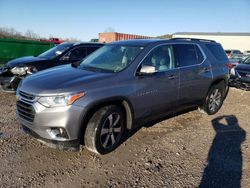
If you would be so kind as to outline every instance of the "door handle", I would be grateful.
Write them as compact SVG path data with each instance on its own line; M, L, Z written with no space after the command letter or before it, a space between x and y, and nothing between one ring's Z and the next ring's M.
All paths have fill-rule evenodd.
M177 78L177 76L175 75L171 75L167 77L169 78L168 79L172 80Z
M210 67L205 67L200 69L200 73L210 72Z

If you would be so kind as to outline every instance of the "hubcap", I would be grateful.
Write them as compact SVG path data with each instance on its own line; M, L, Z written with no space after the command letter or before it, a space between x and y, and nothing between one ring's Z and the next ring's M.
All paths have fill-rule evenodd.
M211 94L209 100L209 110L212 112L216 111L219 107L221 103L222 94L221 93L219 90L220 89L215 89Z
M116 113L112 113L106 118L102 126L100 137L101 143L103 147L104 148L106 149L111 147L112 146L120 139L122 131L122 127L121 122L120 123L121 118L120 114Z

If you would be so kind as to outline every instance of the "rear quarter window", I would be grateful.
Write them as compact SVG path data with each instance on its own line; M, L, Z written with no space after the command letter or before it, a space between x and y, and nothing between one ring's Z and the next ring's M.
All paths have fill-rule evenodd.
M206 46L208 49L213 55L217 60L223 61L228 59L225 52L222 47L221 45L217 44L206 44Z

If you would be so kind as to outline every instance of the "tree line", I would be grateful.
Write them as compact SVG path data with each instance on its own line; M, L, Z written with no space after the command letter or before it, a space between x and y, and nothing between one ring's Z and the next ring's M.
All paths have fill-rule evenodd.
M0 38L11 38L16 39L33 40L42 40L46 39L45 37L41 37L40 35L36 33L31 30L27 30L27 31L23 33L18 31L15 29L11 27L12 28L4 27L0 27ZM80 42L81 40L77 38L71 37L67 38L60 38L64 41L69 41ZM56 36L50 35L49 38L57 38Z

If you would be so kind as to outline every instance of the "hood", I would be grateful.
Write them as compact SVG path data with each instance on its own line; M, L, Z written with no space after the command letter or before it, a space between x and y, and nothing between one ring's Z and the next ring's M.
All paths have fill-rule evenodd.
M23 80L21 84L19 89L25 92L37 95L43 95L69 93L82 91L86 91L87 89L92 88L98 87L98 85L103 85L103 83L107 83L106 80L107 79L114 76L113 73L104 73L88 71L81 69L72 67L71 65L64 65L55 68L49 69L42 71L30 76Z
M238 64L235 69L238 70L246 71L250 71L250 64L246 64L243 63L239 64Z
M42 61L46 61L48 60L43 58L31 56L26 56L28 57L23 57L12 60L8 62L6 66L10 67L11 68L18 66L26 65L30 65L35 62Z

